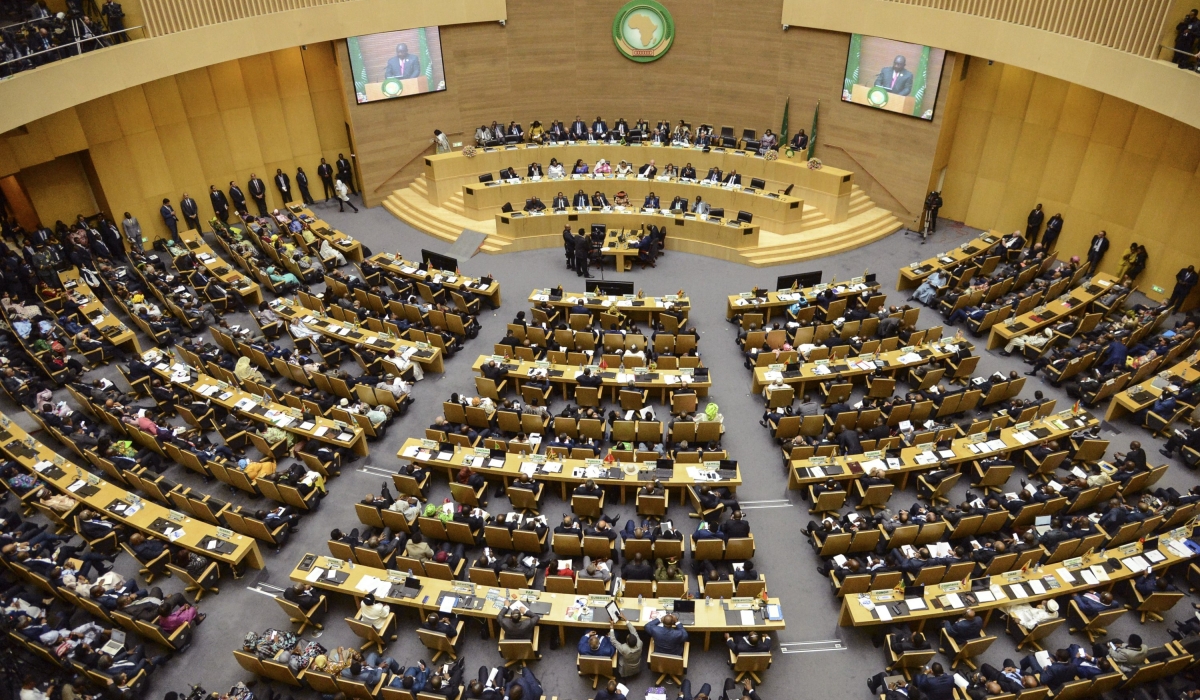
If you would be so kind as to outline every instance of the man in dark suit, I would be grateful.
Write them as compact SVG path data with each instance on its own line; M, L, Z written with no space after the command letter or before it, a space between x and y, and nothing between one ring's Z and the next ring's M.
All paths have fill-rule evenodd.
M607 125L600 116L597 116L592 125L591 132L595 139L600 140L604 138L608 131Z
M978 637L983 625L981 620L972 608L967 608L961 618L953 622L943 622L942 627L955 641L962 645Z
M1092 238L1088 251L1087 256L1089 264L1089 276L1095 276L1102 259L1109 247L1109 242L1106 232L1102 230Z
M296 180L298 189L302 197L302 202L307 205L312 205L314 201L309 191L309 182L306 174L301 167L297 167Z
M658 209L660 205L659 197L652 191L645 198L643 206L644 209Z
M740 174L736 174L736 170L731 170L726 176L723 181L724 184L729 185L741 185L741 178Z
M178 230L178 218L174 211L173 207L171 206L168 198L164 198L160 211L162 217L174 240L179 241Z
M223 223L227 222L229 211L229 202L224 192L216 188L215 185L210 185L210 200L216 217Z
M704 179L711 182L720 182L722 179L722 173L720 169L714 166L710 168Z
M572 199L572 205L576 208L586 208L590 205L590 201L583 189L579 189Z
M255 173L251 173L250 179L248 183L248 189L259 211L259 215L265 217L267 214L267 208L265 198L265 186L262 180L257 177Z
M246 198L242 190L234 181L229 182L229 197L232 201L234 207L240 214L244 215L247 211Z
M280 193L281 199L284 204L290 203L292 200L290 185L290 177L280 169L278 169L273 181Z
M945 673L941 664L936 662L931 665L929 674L921 673L916 674L913 679L913 685L922 691L922 696L930 700L953 700L953 691L955 687L954 676Z
M1038 203L1034 209L1029 214L1027 218L1027 225L1026 238L1031 248L1038 237L1045 215L1042 209L1042 204Z
M327 202L335 191L333 177L333 169L323 157L317 170L317 173L322 182L325 200Z
M657 173L657 168L655 164L655 160L652 159L648 164L642 166L638 171L638 175L647 178L653 178Z
M407 44L401 43L396 46L396 55L388 59L385 69L384 78L412 79L419 77L421 68L419 59L408 53Z
M577 118L573 121L569 130L569 138L572 140L584 140L587 136L587 127L577 114Z
M1048 254L1055 244L1063 228L1063 219L1061 214L1056 213L1047 221L1042 243L1044 251Z
M600 208L610 205L605 194L597 190L593 195L591 201L593 207Z
M339 153L336 163L337 177L343 181L350 190L351 194L357 195L358 193L353 180L351 163L343 154Z
M592 278L589 269L589 251L590 243L584 229L580 228L577 235L574 239L575 258L577 275L587 278Z
M181 212L189 227L197 231L201 231L199 216L198 206L196 202L189 194L185 192L181 200Z
M912 92L913 77L912 73L906 69L906 60L904 56L896 56L891 66L883 69L876 78L874 85L885 88L891 93L903 96L907 96Z
M529 212L540 212L545 210L545 206L538 197L532 197L525 202L524 211Z
M560 191L554 198L552 202L552 208L556 210L561 209L566 209L569 205L568 200L562 192Z

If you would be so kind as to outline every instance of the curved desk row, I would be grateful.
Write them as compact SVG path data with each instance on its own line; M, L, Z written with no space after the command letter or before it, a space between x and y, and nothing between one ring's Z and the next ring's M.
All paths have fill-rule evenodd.
M548 211L541 214L526 214L522 212L496 214L496 227L497 235L514 241L513 251L560 245L563 228L568 227L576 234L581 228L589 232L592 224L604 224L608 229L630 230L643 229L651 224L667 228L666 240L672 248L700 254L710 254L704 251L720 250L721 255L711 255L735 261L741 260L737 251L758 249L760 228L757 224L747 224L728 219L703 218L694 214L665 215L658 211L646 213L633 209L605 211L600 210L578 211L572 209L559 212ZM697 244L695 250L687 246L688 242Z
M570 200L581 190L590 198L597 191L603 193L611 203L616 193L622 191L626 193L633 208L640 208L650 192L654 192L663 208L669 208L675 197L680 196L687 200L689 210L699 196L711 207L725 209L725 218L735 219L741 210L753 214L753 220L774 233L792 233L801 231L804 208L804 200L768 189L755 189L739 186L729 187L675 178L651 179L632 177L586 177L578 179L548 179L489 182L463 186L464 214L471 219L484 220L491 219L505 203L510 203L515 211L521 211L529 198L538 197L548 208L560 191Z
M637 168L654 160L660 171L669 163L681 168L690 162L701 177L713 166L726 174L735 169L746 186L752 177L766 180L766 190L773 191L793 186L791 195L817 208L832 222L837 223L848 217L853 186L853 172L827 166L820 169L810 169L801 155L789 159L783 153L778 160L770 161L751 152L719 148L708 150L670 146L599 144L582 143L577 145L535 146L524 144L515 146L477 149L475 157L467 158L460 151L426 156L424 171L430 203L440 206L468 185L477 184L479 175L498 172L509 166L524 175L530 162L538 162L546 170L553 157L569 169L578 158L592 168L602 157L615 166L623 159Z

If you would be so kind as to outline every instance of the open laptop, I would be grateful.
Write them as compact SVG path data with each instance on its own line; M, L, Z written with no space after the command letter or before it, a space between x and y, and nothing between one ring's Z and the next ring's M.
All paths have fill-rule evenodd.
M677 599L674 603L673 608L674 613L681 623L685 625L695 625L695 608L696 600Z
M1051 525L1051 516L1045 515L1047 516L1036 516L1035 521L1034 528L1038 535L1042 535L1050 529Z
M126 637L126 633L122 630L112 629L110 640L101 648L100 653L105 655L114 656L123 650Z

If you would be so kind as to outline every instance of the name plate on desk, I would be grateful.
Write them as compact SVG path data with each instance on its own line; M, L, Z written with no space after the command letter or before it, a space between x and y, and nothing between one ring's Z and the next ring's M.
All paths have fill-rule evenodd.
M864 457L868 460L881 459L885 453L881 450L874 450L872 451L868 451L864 453Z
M1077 569L1083 565L1083 561L1082 557L1075 557L1073 558L1065 559L1062 563L1065 568L1070 569Z
M439 449L440 446L438 441L434 440L426 439L421 439L422 447L427 449L434 450Z
M220 538L226 540L231 540L234 534L232 530L225 528L218 527L216 530L216 535Z
M180 523L184 522L186 518L184 514L174 510L168 510L168 516L169 520L173 522Z

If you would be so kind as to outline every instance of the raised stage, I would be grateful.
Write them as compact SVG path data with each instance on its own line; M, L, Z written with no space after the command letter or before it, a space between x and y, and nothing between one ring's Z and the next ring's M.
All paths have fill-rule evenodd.
M562 246L561 231L566 223L577 229L593 222L628 228L645 223L667 227L667 248L757 266L777 265L826 256L867 244L903 227L893 213L878 207L853 182L853 173L835 168L809 169L801 158L772 160L735 150L706 152L685 148L584 144L568 146L479 150L474 158L456 152L426 157L424 175L386 198L384 205L392 214L417 229L452 243L465 228L486 234L482 252L496 253ZM590 195L598 189L611 199L617 191L625 191L635 206L652 190L666 207L673 196L701 197L712 206L725 208L725 221L711 222L695 217L671 217L658 214L584 212L529 217L518 214L528 196L539 196L547 205L558 190L569 196L581 189ZM711 166L741 174L744 190L675 180L592 178L532 181L524 177L528 163L538 161L544 169L554 157L569 167L578 158L592 166L601 156L614 164L625 158L636 167L654 158L658 166L692 164L702 178ZM511 166L522 180L499 182L499 169ZM731 222L741 210L755 214L750 225ZM508 201L517 212L506 214L500 209ZM492 174L492 182L480 182L480 175Z

